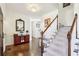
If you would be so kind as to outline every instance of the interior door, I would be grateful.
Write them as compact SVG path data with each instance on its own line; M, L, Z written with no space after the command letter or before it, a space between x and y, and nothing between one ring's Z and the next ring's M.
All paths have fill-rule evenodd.
M4 55L3 54L3 38L2 40L3 36L3 15L0 7L0 56Z

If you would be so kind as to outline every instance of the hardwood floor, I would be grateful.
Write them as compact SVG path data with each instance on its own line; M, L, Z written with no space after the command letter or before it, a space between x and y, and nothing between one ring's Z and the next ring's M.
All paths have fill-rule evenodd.
M14 46L15 45L6 46L6 51L4 53L5 56L30 56L29 45L29 43L25 43L25 44L18 45Z
M32 44L30 49L29 45L30 47L29 43L22 44L20 45L15 45L17 46L12 45L6 46L6 49L4 53L4 56L41 56L41 49L38 45L38 42L36 38L32 38Z
M41 56L41 49L39 45L39 39L38 39L34 37L32 37L32 42L31 51L30 51L32 56Z

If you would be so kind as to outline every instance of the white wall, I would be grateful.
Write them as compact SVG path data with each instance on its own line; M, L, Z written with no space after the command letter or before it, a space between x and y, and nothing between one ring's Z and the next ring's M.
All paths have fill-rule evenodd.
M74 15L74 11L73 4L70 4L72 5L64 8L63 7L62 2L60 5L59 3L58 11L59 21L62 25L67 26L71 26L73 19Z
M21 19L25 21L25 29L24 33L26 30L30 30L30 21L28 17L26 15L15 12L8 10L6 17L6 20L4 20L4 27L5 39L5 45L9 45L14 43L13 35L17 33L18 33L20 32L16 32L16 24L15 26L16 22L16 19Z

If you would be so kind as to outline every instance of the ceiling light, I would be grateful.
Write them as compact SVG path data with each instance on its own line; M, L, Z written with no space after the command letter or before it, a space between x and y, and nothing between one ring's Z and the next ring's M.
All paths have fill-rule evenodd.
M38 4L27 4L27 8L29 11L36 12L40 10L40 9Z
M34 8L32 8L32 12L36 12L37 10Z

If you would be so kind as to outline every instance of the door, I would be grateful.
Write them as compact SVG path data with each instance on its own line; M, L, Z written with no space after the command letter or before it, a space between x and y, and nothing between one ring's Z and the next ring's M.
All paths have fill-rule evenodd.
M3 33L2 35L3 31L3 15L0 7L0 56L4 55L3 54L3 38L2 40L3 37Z

